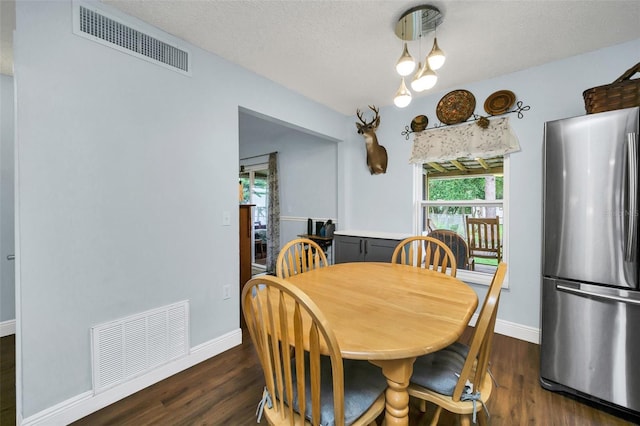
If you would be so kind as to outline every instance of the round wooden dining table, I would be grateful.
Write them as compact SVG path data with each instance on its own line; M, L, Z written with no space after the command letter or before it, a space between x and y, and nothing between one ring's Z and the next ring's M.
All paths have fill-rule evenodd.
M316 303L327 319L337 338L343 358L367 360L380 367L388 383L386 394L386 425L408 425L409 399L407 389L416 357L439 350L456 341L465 329L478 304L478 299L473 289L460 280L444 274L421 268L389 263L359 262L338 264L312 270L286 279L301 289Z

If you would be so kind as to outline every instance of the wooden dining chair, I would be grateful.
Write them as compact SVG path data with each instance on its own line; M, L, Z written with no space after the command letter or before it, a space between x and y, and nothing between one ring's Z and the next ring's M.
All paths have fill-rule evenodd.
M467 234L467 240L471 257L477 257L491 259L496 259L499 264L502 259L502 244L500 234L500 226L498 217L492 218L473 218L465 215Z
M486 405L492 391L492 379L488 372L489 360L498 308L501 288L508 266L502 262L498 266L484 301L474 329L470 345L454 344L437 352L418 357L413 365L413 372L408 390L409 395L437 405L431 425L437 425L442 409L461 415L460 424L466 426L470 424L469 419L472 415L474 424L478 415L481 425L487 423L481 411L487 410ZM467 381L472 385L467 387Z
M363 425L376 424L375 419L384 411L387 382L380 369L365 361L343 359L337 340L327 320L317 306L302 290L285 280L271 276L262 276L249 280L242 291L242 308L249 332L263 369L266 386L259 407L270 425Z
M427 236L413 236L400 241L393 252L391 263L398 264L402 264L430 269L456 277L457 263L454 254L446 244L438 239Z
M430 232L429 232L427 236L438 239L446 244L451 250L456 260L457 268L469 270L474 270L475 267L474 260L469 254L468 244L462 236L456 232L445 229L436 229Z
M321 247L315 242L306 238L300 238L289 241L280 251L276 261L276 275L281 278L287 278L290 276L305 272L309 270L328 265L327 257Z

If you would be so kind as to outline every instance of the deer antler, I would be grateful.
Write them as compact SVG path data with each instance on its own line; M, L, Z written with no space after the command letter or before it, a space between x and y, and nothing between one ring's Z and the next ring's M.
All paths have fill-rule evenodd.
M357 116L361 122L365 125L369 125L373 123L377 120L379 113L379 109L374 106L376 105L371 106L370 104L369 107L375 114L374 118L369 122L366 122L363 118L363 113L359 110L361 109L357 109Z

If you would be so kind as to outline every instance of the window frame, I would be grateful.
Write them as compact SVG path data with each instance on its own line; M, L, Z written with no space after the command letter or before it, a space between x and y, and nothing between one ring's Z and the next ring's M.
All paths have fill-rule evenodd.
M509 252L510 248L509 239L510 234L509 229L509 210L510 166L509 154L503 155L503 200L496 200L450 201L431 201L422 199L423 189L423 168L424 164L420 163L414 164L413 201L414 206L413 213L413 231L414 235L422 235L422 224L424 223L423 212L425 207L432 206L484 206L488 207L493 206L502 206L503 218L502 237L504 250L502 257L503 262L508 263ZM456 275L458 279L470 284L477 284L486 286L490 285L493 275L487 273L458 269ZM509 288L508 273L503 283L502 288Z

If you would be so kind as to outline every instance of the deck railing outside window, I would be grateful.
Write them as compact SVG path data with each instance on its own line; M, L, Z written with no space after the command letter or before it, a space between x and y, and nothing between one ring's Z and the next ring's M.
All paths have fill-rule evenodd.
M469 241L465 218L499 218L501 242L504 251L504 225L503 176L485 175L431 177L426 173L423 180L423 200L419 203L420 209L420 231L424 236L437 229L444 229L453 231L462 236L465 241ZM495 272L498 263L497 259L474 257L473 262L473 272L491 274Z

